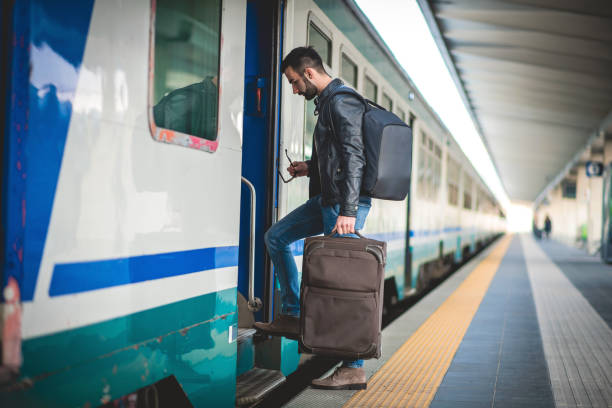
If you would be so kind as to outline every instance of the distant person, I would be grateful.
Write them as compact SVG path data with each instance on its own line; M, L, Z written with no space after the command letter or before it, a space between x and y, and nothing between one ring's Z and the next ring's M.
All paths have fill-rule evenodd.
M542 238L542 230L539 229L537 223L537 219L538 218L534 217L532 225L532 230L535 237L539 240Z
M547 239L549 239L552 228L552 222L549 216L547 215L544 222L544 230L546 238Z

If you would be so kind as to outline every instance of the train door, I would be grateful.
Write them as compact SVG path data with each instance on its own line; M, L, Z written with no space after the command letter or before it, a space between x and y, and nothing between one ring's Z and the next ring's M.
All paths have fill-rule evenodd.
M273 318L274 296L274 279L271 264L264 245L264 233L276 219L277 197L278 120L280 112L278 92L280 76L278 70L280 66L283 1L273 0L247 0L247 11L245 62L245 85L243 123L242 173L238 293L239 318L237 342L238 346L236 404L240 405L252 403L285 380L282 370L282 339L256 338L256 331L252 328L254 321L269 321Z

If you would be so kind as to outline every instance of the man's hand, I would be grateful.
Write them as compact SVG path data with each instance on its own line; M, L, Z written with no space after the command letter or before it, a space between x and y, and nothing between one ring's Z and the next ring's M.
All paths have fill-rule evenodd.
M336 224L334 228L331 233L333 235L334 231L341 235L351 233L355 233L354 225L355 226L356 217L349 217L340 215L337 219Z
M300 161L294 161L287 169L287 170L292 177L296 177L307 176L308 174L308 165L306 162Z

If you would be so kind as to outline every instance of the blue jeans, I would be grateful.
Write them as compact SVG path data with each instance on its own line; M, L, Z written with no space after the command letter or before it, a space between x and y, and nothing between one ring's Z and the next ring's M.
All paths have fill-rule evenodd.
M302 205L271 226L265 234L265 241L267 249L275 268L276 275L280 284L281 298L281 313L293 316L299 316L300 307L299 298L300 285L297 267L290 246L294 242L307 237L318 235L322 233L330 234L334 227L340 211L340 205L322 207L320 195L310 199ZM355 225L356 230L362 229L371 206L371 199L367 197L360 197ZM345 361L343 366L350 367L363 367L363 359L349 362ZM347 234L342 236L358 237L354 234Z

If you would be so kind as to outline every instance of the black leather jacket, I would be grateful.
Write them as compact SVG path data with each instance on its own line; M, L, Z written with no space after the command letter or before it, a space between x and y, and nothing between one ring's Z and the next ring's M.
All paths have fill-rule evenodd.
M315 100L317 106L318 118L313 137L313 148L312 159L308 161L310 182L309 188L311 198L320 192L323 206L328 206L340 204L340 215L355 217L357 213L359 198L361 192L362 180L366 161L362 133L362 120L365 109L363 102L356 96L344 93L330 96L337 87L344 86L340 79L334 79L321 93Z

